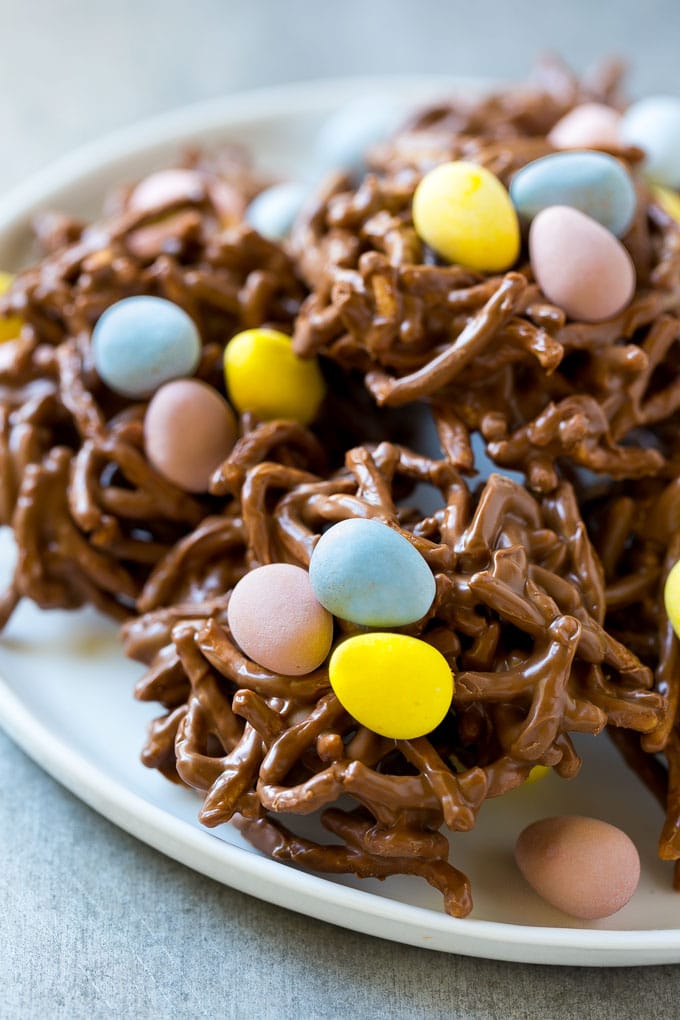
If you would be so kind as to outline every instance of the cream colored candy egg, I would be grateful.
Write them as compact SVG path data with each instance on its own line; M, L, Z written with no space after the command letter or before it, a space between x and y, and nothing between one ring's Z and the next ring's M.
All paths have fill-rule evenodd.
M449 261L480 271L495 272L510 268L518 258L520 247L520 232L518 218L507 191L499 179L484 167L467 161L457 161L439 165L425 175L416 189L413 200L413 222L418 235L438 254Z
M570 318L587 322L598 322L614 317L628 305L634 294L636 282L634 265L626 249L610 231L582 212L567 206L552 206L540 212L532 222L529 235L529 245L532 271L546 298L564 309Z
M322 664L330 649L333 635L333 617L317 602L311 587L307 571L298 566L280 563L262 566L246 574L234 588L228 606L228 623L233 637L246 656L274 673L293 676L308 674Z
M156 392L148 406L144 423L145 448L149 461L157 471L180 488L193 493L206 492L213 472L229 454L237 437L237 422L231 407L214 388L197 380L182 379L167 383Z

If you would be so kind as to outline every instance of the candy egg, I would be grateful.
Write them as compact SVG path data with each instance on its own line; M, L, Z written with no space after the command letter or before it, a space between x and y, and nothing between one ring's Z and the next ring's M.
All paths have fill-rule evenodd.
M677 636L680 637L680 559L672 567L667 576L664 588L664 602L666 613Z
M186 168L170 169L156 171L142 180L132 191L128 199L128 209L141 213L160 213L175 205L183 203L199 203L209 199L219 214L220 222L229 226L242 220L245 207L243 197L237 189L222 178Z
M234 588L228 606L228 624L235 640L246 656L275 673L293 676L306 674L317 668L325 659L330 649L333 635L333 618L317 601L310 585L308 573L299 566L279 563L262 566L246 574Z
M652 191L654 196L665 212L680 224L680 196L677 192L658 186L653 186Z
M325 394L325 386L318 363L315 358L303 359L293 353L291 338L273 329L257 328L239 333L229 341L224 354L224 363L226 386L232 402L240 412L250 411L262 419L289 418L306 425L314 419Z
M320 603L336 616L362 625L376 627L396 627L414 622L426 614L433 601L436 586L433 574L424 559L408 540L387 525L375 520L352 518L335 524L319 538L310 561L310 582Z
M345 709L361 724L381 735L395 739L413 739L430 732L443 720L450 706L453 695L453 680L450 667L441 653L424 641L404 635L374 632L348 638L336 647L329 663L329 678L334 692Z
M536 765L531 769L525 783L532 784L539 781L544 778L550 773L551 769L550 767L540 765Z
M205 198L206 191L204 179L195 170L170 168L152 173L141 181L130 194L127 207L134 212L149 212L181 202L199 202Z
M147 458L157 471L180 488L193 493L206 492L213 472L229 454L237 436L237 423L233 411L221 395L209 385L193 379L171 381L161 387L150 401L144 420L144 439Z
M620 132L622 140L628 144L637 146L645 152L644 171L654 182L673 188L680 188L680 99L667 96L657 96L644 99L631 105L622 117Z
M603 104L593 102L582 104L572 109L555 124L547 136L552 145L559 149L578 148L618 148L620 144L619 133L621 113Z
M483 167L470 162L458 161L439 165L425 175L417 187L413 199L413 221L418 235L438 254L450 262L457 263L475 270L493 272L508 269L519 256L520 234L517 216L507 191L497 177Z
M22 320L15 316L12 316L4 318L0 317L0 343L17 338L21 332L22 324ZM13 282L14 276L4 272L0 272L0 295L4 294L9 288Z
M101 379L114 391L127 397L143 397L149 395L162 384L172 379L192 375L198 364L201 351L201 342L195 323L181 307L165 299L149 296L135 296L118 301L105 311L96 324L92 336L92 345L95 368Z
M391 97L363 95L355 100L348 103L327 119L319 131L312 152L314 170L319 174L340 170L361 173L365 168L365 155L372 146L386 139L396 130L403 118L403 110Z
M279 240L288 235L306 197L307 189L300 183L292 181L274 185L261 192L255 197L246 210L246 221L262 236L272 240Z
M542 210L555 205L570 206L588 215L617 236L625 235L633 220L636 208L636 192L630 176L620 162L607 154L595 152L566 152L546 156L528 164L515 174L510 187L510 196L521 219L528 223Z
M543 819L528 826L520 835L516 843L515 858L518 866L527 881L538 894L554 907L577 918L589 920L606 917L621 909L631 898L637 887L640 875L640 863L637 849L628 836L616 827L597 819L575 816L564 816Z
M604 227L578 210L564 206L554 206L540 212L532 222L529 235L529 245L532 270L539 285L548 300L563 307L571 318L588 322L597 322L611 318L624 309L633 296L635 288L635 270L629 254L620 242Z

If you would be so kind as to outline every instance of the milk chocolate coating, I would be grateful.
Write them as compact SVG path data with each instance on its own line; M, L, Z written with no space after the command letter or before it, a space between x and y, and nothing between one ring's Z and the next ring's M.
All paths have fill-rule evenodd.
M200 819L210 826L235 818L247 836L282 860L306 861L317 869L361 874L418 873L442 890L448 911L460 916L470 909L470 892L461 875L447 863L449 843L437 834L442 823L457 832L471 829L483 801L522 783L535 763L550 765L567 778L581 765L570 738L571 731L599 733L608 723L649 734L662 722L665 700L651 689L652 673L600 625L606 607L600 564L587 539L572 487L567 483L539 501L518 483L494 474L475 496L448 459L432 460L387 442L372 449L360 446L348 452L345 469L327 479L266 461L249 468L239 499L249 566L284 561L305 566L325 525L351 516L383 520L415 545L435 572L438 594L426 618L403 630L433 643L450 662L456 681L453 711L433 735L413 741L386 740L355 724L331 692L326 667L294 680L271 673L245 659L231 638L222 605L214 606L207 618L163 625L168 610L158 607L125 629L127 653L152 664L137 696L165 703L169 713L153 727L144 760L169 772L174 758L176 778L206 795ZM403 479L431 482L442 492L441 509L429 518L415 519L397 508L393 495ZM276 815L316 812L344 844L330 848L301 840L278 821ZM360 807L348 814L333 805L342 794L349 794ZM148 631L158 631L158 641L149 649ZM187 678L178 691L177 675Z
M676 722L680 692L678 643L662 611L662 579L679 554L680 228L659 208L637 176L638 150L616 151L637 181L639 210L625 243L636 265L638 288L630 306L614 319L594 325L568 321L563 310L545 301L524 261L507 274L489 277L437 261L416 236L410 216L411 197L422 173L440 161L462 157L484 163L505 182L518 167L552 150L546 134L569 109L589 99L620 106L618 71L581 83L558 65L549 65L532 85L480 100L443 102L417 114L402 132L371 155L373 172L356 182L340 176L328 181L297 225L288 247L267 242L241 223L242 209L261 185L232 151L212 162L192 157L196 185L172 196L162 208L131 209L123 189L105 218L90 227L55 214L38 224L46 258L19 275L0 308L25 320L21 339L0 347L0 522L12 525L20 553L14 580L0 603L1 622L24 596L44 607L92 604L127 621L122 634L127 652L148 667L135 696L162 704L165 713L152 725L142 761L202 794L201 821L210 827L232 820L255 845L279 860L360 876L419 875L442 892L447 912L463 917L473 906L468 881L451 863L442 826L458 834L471 829L485 800L520 785L538 763L569 779L581 767L570 734L610 730L629 761L668 809L660 854L680 860L680 742ZM280 561L305 567L325 526L352 517L377 519L400 533L420 551L436 578L436 597L427 617L401 630L430 642L447 658L456 680L452 710L434 733L412 741L388 740L357 725L330 690L326 665L299 678L277 675L243 658L226 625L229 593L245 571ZM197 377L222 388L219 362L224 342L239 329L266 324L292 333L298 354L321 354L331 393L313 430L284 420L263 424L243 415L238 440L203 497L184 494L150 468L141 443L144 407L108 393L93 373L89 332L100 313L120 297L149 292L177 302L195 319L205 345ZM416 403L436 426L442 456L418 453L406 439ZM336 841L329 846L299 837L280 817L316 812ZM474 485L473 435L497 466L520 471L524 485L496 474ZM439 491L438 507L428 515L405 504L419 482Z
M118 618L131 614L146 578L160 558L207 516L221 511L224 499L186 495L151 467L144 454L142 424L146 405L113 395L98 379L93 366L90 339L92 327L105 308L128 295L149 293L178 303L195 320L204 344L197 377L220 388L222 347L232 332L264 323L289 330L304 294L290 257L238 220L258 181L228 152L221 178L211 164L195 166L197 189L171 208L128 209L123 198L114 214L88 227L55 215L39 221L38 232L47 256L18 275L0 307L17 311L24 322L21 338L0 346L0 524L11 524L21 553L11 587L0 600L0 625L22 597L30 598L42 607L75 607L89 601ZM225 189L234 198L230 217L225 220Z

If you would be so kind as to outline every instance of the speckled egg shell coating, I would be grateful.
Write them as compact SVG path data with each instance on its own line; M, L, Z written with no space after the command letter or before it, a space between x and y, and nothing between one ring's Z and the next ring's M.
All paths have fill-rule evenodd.
M106 310L95 325L92 336L92 348L95 367L101 379L114 391L128 397L145 397L170 380L193 375L200 359L201 342L195 323L184 310L172 302L151 296L136 296L120 300Z
M621 243L607 230L594 220L575 209L564 206L553 206L539 213L532 223L529 235L531 266L537 281L548 300L564 308L571 319L596 323L611 318L628 306L635 290L635 270L630 256Z
M212 473L230 453L237 435L237 422L231 407L214 388L198 380L177 380L160 388L149 403L144 422L145 450L150 463L166 478L185 491L198 493L207 492Z
M657 183L673 189L680 189L680 99L674 96L661 96L648 96L632 105L624 112L621 123L621 135L624 142L641 148L645 154L643 169L650 179Z
M128 200L128 209L138 212L149 212L178 202L199 202L205 198L205 185L201 177L195 170L170 168L153 173L146 177L133 189Z
M528 223L544 209L558 204L577 209L591 217L618 237L623 236L631 226L635 214L637 201L635 189L631 177L621 163L606 153L580 151L551 154L529 163L515 174L510 185L510 195L522 220Z
M592 920L609 916L622 908L634 894L640 878L640 863L637 849L629 837L619 829L598 819L574 816L541 819L524 829L516 842L515 857L518 866L527 881L540 896L557 909L584 920Z
M620 144L619 134L621 119L621 113L601 103L585 103L574 108L558 121L547 136L549 141L558 149L579 148L617 148Z
M333 636L333 618L318 602L309 583L309 575L304 569L290 564L269 564L255 569L241 579L232 593L228 608L228 624L235 640L246 656L273 672L291 676L304 675L319 667L329 652Z
M432 604L436 586L431 570L422 556L402 535L377 520L349 519L335 525L323 535L316 546L310 562L310 581L318 599L330 612L341 618L370 627L395 627L414 622L424 616Z

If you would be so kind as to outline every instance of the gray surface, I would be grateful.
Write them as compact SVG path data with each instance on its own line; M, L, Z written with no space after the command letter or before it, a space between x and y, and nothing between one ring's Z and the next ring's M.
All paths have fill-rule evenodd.
M678 967L602 971L522 966L439 955L358 936L263 904L193 874L123 834L61 789L0 734L0 1019L174 1017L303 1018L528 1018L620 1018L676 1014L680 979ZM587 2L508 3L497 0L439 3L430 0L324 3L197 0L192 3L119 0L115 5L59 0L0 1L0 187L5 188L78 143L146 115L185 102L259 84L337 74L404 70L521 76L538 50L557 46L579 68L604 51L634 55L636 89L679 91L677 52L680 6L676 1L609 5ZM329 12L341 12L329 32Z

